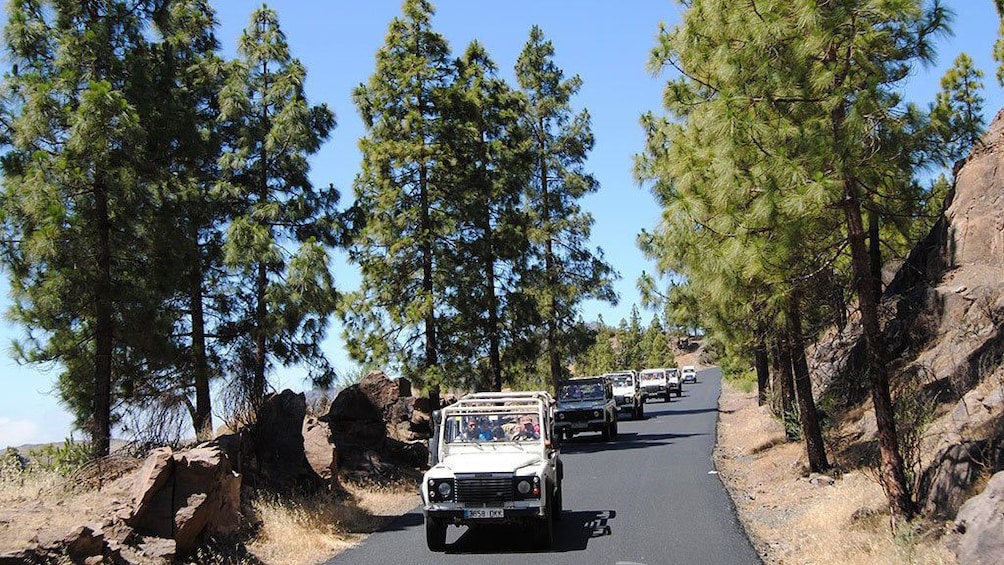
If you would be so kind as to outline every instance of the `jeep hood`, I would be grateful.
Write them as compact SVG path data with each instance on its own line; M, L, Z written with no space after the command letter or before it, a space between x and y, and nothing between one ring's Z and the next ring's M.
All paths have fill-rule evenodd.
M470 453L458 454L449 456L440 462L438 466L446 467L456 474L465 473L511 473L521 468L541 463L541 456L530 453L511 453L487 452L478 454Z
M593 409L603 409L605 404L605 400L589 399L583 400L558 400L558 410L570 410Z

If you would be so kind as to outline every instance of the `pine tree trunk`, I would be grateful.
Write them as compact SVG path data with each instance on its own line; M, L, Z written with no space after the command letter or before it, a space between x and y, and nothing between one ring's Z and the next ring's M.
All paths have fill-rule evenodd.
M910 520L915 512L904 470L904 464L899 448L887 369L885 362L885 345L880 326L875 292L876 284L873 280L862 217L862 212L856 181L852 176L844 179L844 195L843 206L847 224L855 286L858 299L866 351L866 362L876 420L881 463L879 477L888 499L894 526L902 520Z
M488 309L489 367L491 379L491 390L498 392L502 387L502 382L500 348L500 334L501 330L499 322L498 301L495 286L495 256L490 224L490 220L486 217L487 224L484 230L487 251L485 255L486 275L485 283L488 300Z
M792 370L791 344L787 338L779 338L777 345L777 369L778 373L777 380L780 386L780 405L775 413L785 423L786 438L790 441L796 439L794 431L789 424L794 415L796 404L794 381Z
M767 402L769 383L769 363L767 346L763 339L761 339L754 350L754 364L757 376L758 396L758 405L762 406Z
M422 162L419 167L420 211L420 219L423 236L423 240L421 244L422 262L422 288L426 296L431 298L434 292L433 269L433 254L432 243L429 239L431 232L430 201L428 187L428 172L426 163ZM425 316L425 367L429 369L438 365L438 351L436 329L435 308L431 305ZM438 384L434 384L430 391L430 399L435 399L438 403L439 393Z
M98 275L95 302L95 350L93 420L91 430L92 454L95 458L107 456L110 450L111 424L111 363L113 347L113 324L111 288L111 251L110 246L111 222L108 205L108 195L103 186L98 186L95 190L96 222L98 239L96 253Z
M550 373L550 389L556 391L562 374L559 352L557 347L558 331L557 277L554 271L553 239L551 233L550 201L547 171L547 166L543 157L541 157L540 168L542 207L542 226L545 232L545 268L547 292L549 299L549 309L546 320L548 357Z
M213 431L208 363L206 353L206 341L203 302L203 277L201 257L197 241L197 228L193 223L189 237L193 244L195 263L190 272L190 290L192 343L193 382L196 400L193 422L197 440L205 440L212 439Z
M874 282L874 299L876 304L880 304L883 291L882 274L882 259L880 235L880 217L877 211L868 211L869 228L868 232L869 246L869 263L873 284Z
M818 414L813 396L810 375L806 359L804 341L802 336L800 299L797 292L793 292L789 302L788 322L789 326L789 338L792 349L792 366L802 432L805 441L810 470L814 472L821 472L829 468L827 457Z

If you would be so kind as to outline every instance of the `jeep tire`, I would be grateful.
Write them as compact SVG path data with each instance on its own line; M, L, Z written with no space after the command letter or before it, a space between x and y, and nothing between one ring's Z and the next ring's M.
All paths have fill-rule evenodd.
M538 524L532 524L534 539L539 547L543 549L550 549L553 544L554 533L553 506L554 498L552 495L545 509L545 515L541 518L537 519Z
M446 543L445 542L446 538L447 522L430 516L425 516L425 525L427 545L429 550L437 552L444 551Z
M551 512L552 520L556 522L561 520L562 515L563 503L562 499L563 497L561 485L559 480L557 489L555 491L554 499L552 504L552 508Z

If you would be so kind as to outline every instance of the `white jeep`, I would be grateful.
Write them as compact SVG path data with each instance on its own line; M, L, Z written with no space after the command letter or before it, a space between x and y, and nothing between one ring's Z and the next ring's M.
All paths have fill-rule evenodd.
M478 393L467 395L454 404L443 408L435 417L436 425L430 448L433 465L424 475L421 490L428 548L433 551L444 551L447 525L518 524L532 529L538 543L548 549L553 542L554 521L560 519L562 508L562 469L559 450L552 443L554 400L547 392L513 392L509 393Z
M637 372L631 370L606 373L604 376L610 379L618 410L626 410L630 412L633 419L640 419L644 418L644 402L645 398L640 385L640 380Z

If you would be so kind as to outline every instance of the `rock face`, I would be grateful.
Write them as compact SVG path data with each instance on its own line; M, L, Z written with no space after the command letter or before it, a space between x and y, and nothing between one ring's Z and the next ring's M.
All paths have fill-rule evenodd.
M965 494L986 468L1000 468L1004 462L1004 450L987 440L955 444L940 450L922 476L918 497L922 504L922 509L925 515L942 519L954 517L965 501Z
M960 536L956 550L959 563L978 565L999 564L1004 554L1004 472L996 474L992 477L983 493L972 498L962 506L955 521L955 530Z
M943 441L934 447L940 451L923 472L918 495L926 514L951 518L964 500L964 492L976 478L976 468L993 473L1002 469L1003 462L994 449L1002 443L1001 426L992 424L1004 418L1004 396L986 383L1004 378L998 371L1004 356L1004 166L1004 113L999 113L976 149L957 170L955 185L948 195L942 215L933 228L891 275L882 300L883 329L893 384L909 382L929 399L958 402L947 429L940 430ZM820 389L826 388L831 396L855 404L867 395L863 351L859 322L853 320L835 336L826 337L810 359Z
M126 522L140 534L175 540L177 555L186 555L193 550L202 534L227 534L235 530L238 523L241 479L232 470L229 460L218 446L209 441L189 450L174 452L169 448L160 448L152 452L135 478L132 493L132 508Z
M423 441L430 436L430 416L427 410L428 400L411 396L411 384L405 379L391 381L383 372L371 372L358 383L343 390L334 400L327 415L321 418L329 427L331 440L337 450L337 464L339 471L350 477L369 478L386 476L395 473L399 466L418 468L427 462L427 449Z

